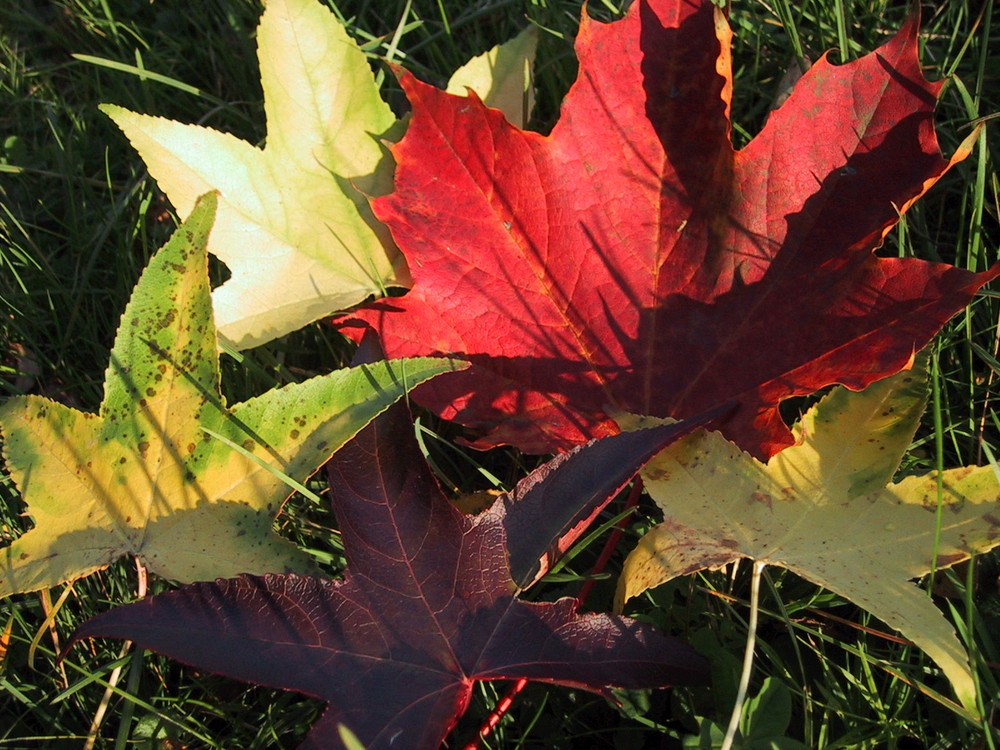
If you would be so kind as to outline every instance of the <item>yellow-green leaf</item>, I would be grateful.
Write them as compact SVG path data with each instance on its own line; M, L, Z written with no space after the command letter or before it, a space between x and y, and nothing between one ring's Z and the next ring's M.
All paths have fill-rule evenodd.
M266 392L258 397L227 408L220 391L218 352L208 281L206 244L216 211L216 197L208 194L145 270L124 313L111 355L99 414L86 413L38 396L11 397L0 408L0 425L7 468L22 494L34 527L0 551L0 597L45 588L95 572L125 555L135 555L153 573L184 582L251 573L312 570L308 556L272 529L274 517L292 491L272 469L301 484L338 448L416 383L462 365L441 359L398 360L352 368Z
M210 190L219 191L219 212L208 250L227 264L232 277L212 293L219 336L236 350L259 345L397 286L410 286L409 272L386 227L373 216L368 199L391 191L393 162L382 142L395 140L403 129L380 96L368 59L334 15L317 0L268 0L258 30L258 54L268 137L263 149L210 128L137 113L109 104L101 108L122 129L182 218L189 214L197 197ZM503 108L511 118L523 117L532 100L529 71L536 41L534 32L527 32L471 61L459 76L459 87L470 86L490 104Z
M911 440L925 403L924 374L919 367L878 382L859 394L838 387L805 415L797 429L799 442L763 464L717 434L702 431L673 445L651 461L643 473L647 489L664 513L664 522L650 531L628 557L619 583L618 604L675 577L745 558L787 568L861 606L919 646L943 669L963 706L975 713L975 687L966 653L950 624L922 589L910 582L937 567L947 567L1000 544L1000 485L990 467L953 469L943 473L941 537L936 541L937 475L909 477L893 485L891 478Z
M409 274L386 228L372 215L367 196L384 194L391 189L392 162L381 142L397 122L381 98L367 58L332 13L316 0L268 0L258 31L258 52L268 139L263 149L212 129L139 114L112 105L103 107L145 160L150 172L183 218L189 214L196 198L212 188L220 192L219 216L208 250L224 261L233 275L213 293L218 330L236 348L255 346L299 328L323 316L351 306L389 286L409 285Z
M446 90L451 94L466 95L468 89L472 89L486 105L501 110L510 122L520 128L524 128L531 115L534 105L534 92L532 71L538 40L537 27L529 26L514 38L474 58L457 70L450 80Z

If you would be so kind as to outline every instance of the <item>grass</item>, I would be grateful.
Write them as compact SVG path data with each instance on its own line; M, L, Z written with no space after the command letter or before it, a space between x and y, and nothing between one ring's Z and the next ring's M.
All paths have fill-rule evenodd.
M12 353L0 363L0 393L40 392L85 409L95 410L118 317L141 270L175 225L170 207L112 124L95 109L101 101L218 128L259 144L265 133L253 38L260 7L250 0L122 0L22 0L0 4L0 335ZM54 656L76 624L137 594L136 571L123 563L52 594L20 596L0 603L0 748L79 748L90 733L101 748L294 748L322 708L318 701L225 680L102 640L81 644L59 665ZM774 702L749 712L749 732L787 703L785 735L811 748L996 748L999 734L934 700L926 690L947 691L924 658L853 606L780 569L765 575L752 695L768 682ZM621 693L621 709L585 692L529 685L487 743L491 748L677 748L714 722L725 727L736 689L746 629L750 567L680 579L646 594L632 610L713 653L712 689ZM549 129L576 71L571 45L580 5L570 0L339 0L337 11L372 54L400 61L424 78L440 84L464 61L533 22L543 30L537 73L539 98L533 128ZM903 21L910 4L885 0L734 0L730 18L735 29L735 140L742 145L761 127L784 74L797 58L814 61L827 49L842 62L882 44ZM901 471L911 473L993 460L1000 452L1000 424L994 406L1000 369L997 295L984 294L950 324L934 344L933 401ZM995 153L988 122L972 153L910 211L882 250L981 270L996 260L1000 237ZM977 122L1000 111L999 27L991 2L949 0L925 9L921 43L929 77L951 75L938 108L939 139L949 154ZM1000 561L988 554L962 571L938 573L935 591L971 649L989 716L996 710L1000 656ZM335 335L319 325L225 363L224 386L231 401L343 363L347 350ZM467 490L510 485L529 468L512 452L468 453L442 438L448 427L424 417L425 440L447 483ZM334 567L339 561L321 508L293 502L283 524L302 543L325 548ZM545 599L576 591L599 552L603 537L585 546L564 570L531 594ZM483 683L456 729L452 747L469 740L507 686ZM11 538L27 528L14 487L0 478L0 539ZM632 525L613 566L658 516L650 502ZM610 609L614 577L599 581L590 601L595 609ZM619 5L592 0L593 14L611 19ZM406 101L390 82L385 95L397 107ZM50 624L45 617L62 595L66 599Z

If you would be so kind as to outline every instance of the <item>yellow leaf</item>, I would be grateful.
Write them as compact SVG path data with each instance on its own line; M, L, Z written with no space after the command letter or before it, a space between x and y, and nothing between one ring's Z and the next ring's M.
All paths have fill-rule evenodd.
M384 291L387 286L408 286L409 274L386 228L374 218L366 196L383 194L391 190L392 162L380 140L397 124L388 106L382 101L367 58L332 13L315 0L268 0L258 31L258 53L268 136L264 149L212 129L139 114L107 104L102 108L123 130L182 217L188 216L197 197L212 189L220 191L219 215L208 250L224 261L233 275L213 293L216 320L221 336L238 349L259 345Z
M538 36L536 27L529 26L514 38L474 58L457 70L450 80L446 90L454 95L465 95L470 88L481 98L486 105L501 110L509 121L517 127L524 128L531 115L534 105L534 91L532 75L532 68L537 47Z
M137 557L152 573L183 582L256 573L314 570L307 555L272 530L274 517L292 491L279 475L301 484L336 450L412 386L440 372L462 366L443 359L396 360L342 370L268 392L242 403L227 407L220 391L218 354L209 293L206 244L217 200L209 193L144 271L125 312L111 354L99 414L86 413L38 396L10 397L0 408L0 427L8 470L22 494L35 527L0 551L0 597L47 588L91 573L128 554Z
M650 531L628 557L618 588L618 607L633 596L680 575L718 567L743 558L783 567L856 603L924 649L949 678L962 705L976 714L976 692L966 653L950 624L923 590L910 582L937 567L947 567L1000 544L1000 485L990 467L952 469L942 474L944 511L939 538L936 542L937 476L909 477L895 484L890 482L918 424L926 400L923 371L915 368L878 382L859 394L838 387L805 415L797 429L799 442L763 464L717 434L703 431L676 443L652 460L643 473L647 489L664 513L664 522Z
M225 262L232 276L212 293L219 337L236 350L256 346L385 292L388 287L409 287L410 274L386 227L374 217L368 199L392 190L393 162L383 142L399 137L403 129L379 94L369 61L332 12L315 0L268 0L258 30L258 53L268 140L263 148L209 128L136 113L110 104L101 108L122 129L180 215L187 218L199 196L213 189L219 193L219 210L208 250ZM530 66L537 36L531 30L471 61L457 76L462 93L468 84L489 103L523 119L531 105Z

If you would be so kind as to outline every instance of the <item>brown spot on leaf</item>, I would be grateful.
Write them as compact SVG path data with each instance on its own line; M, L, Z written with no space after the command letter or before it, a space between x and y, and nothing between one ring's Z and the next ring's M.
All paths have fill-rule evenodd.
M936 560L937 566L939 568L947 568L967 558L968 555L961 553L953 553L946 555L939 555Z

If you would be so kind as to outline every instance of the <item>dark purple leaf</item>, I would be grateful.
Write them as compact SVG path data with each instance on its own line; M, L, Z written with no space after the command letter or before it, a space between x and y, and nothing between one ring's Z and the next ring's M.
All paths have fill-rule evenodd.
M342 581L286 575L253 576L196 584L109 612L84 623L71 640L99 636L128 639L189 664L246 681L297 691L328 701L329 709L308 735L304 748L342 747L336 724L349 726L369 750L382 748L437 749L467 706L475 680L525 678L587 689L608 696L608 687L643 688L705 682L707 664L684 643L627 617L576 613L574 598L536 604L518 600L508 561L508 531L513 537L520 580L526 582L546 568L547 551L579 533L580 522L609 500L653 452L706 422L707 418L593 442L529 476L516 490L476 517L462 515L443 494L420 453L404 408L387 411L333 457L330 467L331 494L349 564Z

